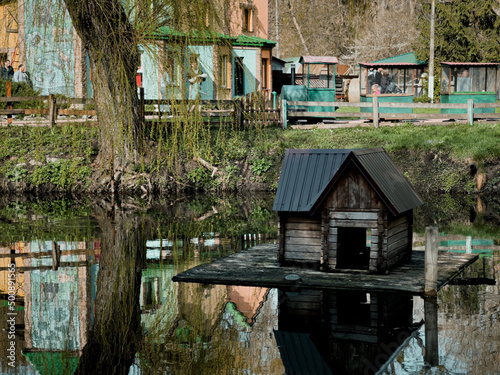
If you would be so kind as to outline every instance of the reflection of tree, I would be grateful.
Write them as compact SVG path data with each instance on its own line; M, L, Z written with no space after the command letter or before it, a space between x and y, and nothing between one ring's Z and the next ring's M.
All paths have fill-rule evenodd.
M138 215L114 207L110 210L98 209L97 214L102 233L100 268L97 281L97 293L93 326L89 334L88 342L83 351L76 374L100 373L105 374L128 374L130 366L134 359L137 346L142 336L141 332L139 299L142 270L145 266L146 243L145 239L147 234L145 219Z

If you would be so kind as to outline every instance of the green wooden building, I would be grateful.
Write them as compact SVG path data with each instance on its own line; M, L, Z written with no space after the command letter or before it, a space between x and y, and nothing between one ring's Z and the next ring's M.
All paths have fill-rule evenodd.
M481 63L459 62L441 62L441 92L440 90L441 103L467 103L470 98L475 103L495 103L495 100L499 98L500 82L499 70L500 63ZM441 109L442 113L467 113L467 109ZM494 113L496 108L478 108L473 111L479 113Z
M423 74L426 63L417 59L413 52L367 63L360 63L360 101L365 102L372 103L375 95L377 96L378 102L405 103L412 103L414 97L418 97L424 95L423 84ZM381 106L378 113L412 113L412 108L390 108ZM371 112L372 108L361 108L361 112Z

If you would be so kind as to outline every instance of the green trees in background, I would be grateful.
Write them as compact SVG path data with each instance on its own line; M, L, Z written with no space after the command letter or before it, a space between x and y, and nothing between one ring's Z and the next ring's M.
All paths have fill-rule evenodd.
M459 62L500 62L500 3L495 0L472 1L468 0L454 0L452 1L435 1L435 59L436 63L448 61ZM418 20L418 27L420 34L414 46L414 50L418 58L425 61L429 61L430 29L430 2L426 2L422 7L420 16Z

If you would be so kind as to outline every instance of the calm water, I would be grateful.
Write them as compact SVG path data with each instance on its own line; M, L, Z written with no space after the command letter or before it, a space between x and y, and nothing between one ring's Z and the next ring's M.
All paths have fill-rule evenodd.
M391 374L500 374L500 210L495 202L446 196L426 198L427 206L415 213L414 247L422 247L425 225L438 224L442 235L440 244L450 251L479 253L480 258L452 283L440 291L436 300L424 300L420 297L395 294L307 290L173 283L170 279L179 272L262 242L276 242L277 218L272 209L273 196L229 196L216 199L201 197L174 197L157 201L91 202L60 199L45 202L10 200L0 205L0 281L2 330L0 334L0 373L5 374L113 374Z

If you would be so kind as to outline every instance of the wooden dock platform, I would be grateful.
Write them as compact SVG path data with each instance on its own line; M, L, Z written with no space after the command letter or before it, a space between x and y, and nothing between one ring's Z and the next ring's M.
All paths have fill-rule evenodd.
M413 251L411 261L390 271L387 275L360 273L325 272L313 269L281 266L277 260L277 246L273 244L261 244L212 262L189 269L173 277L173 281L178 282L269 287L297 287L305 289L356 290L371 292L401 292L413 294L424 294L424 251ZM460 254L440 251L438 258L438 290L454 278L466 267L479 258L477 254ZM300 280L294 282L286 279L293 279L299 276Z

